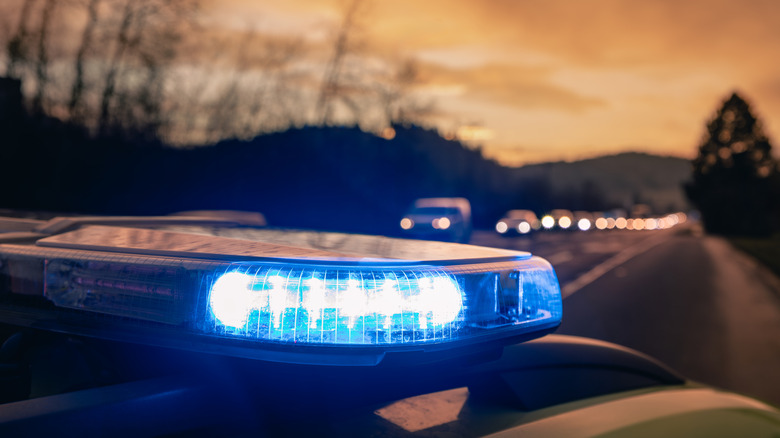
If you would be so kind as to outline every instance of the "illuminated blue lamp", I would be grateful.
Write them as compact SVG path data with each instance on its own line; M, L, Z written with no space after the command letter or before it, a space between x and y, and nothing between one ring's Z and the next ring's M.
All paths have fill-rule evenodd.
M215 276L208 286L208 323L201 326L204 331L221 336L270 342L331 345L391 345L444 343L500 333L504 336L532 332L559 325L562 313L560 289L552 267L543 259L531 257L509 262L447 266L425 266L403 267L287 265L264 263L234 264Z

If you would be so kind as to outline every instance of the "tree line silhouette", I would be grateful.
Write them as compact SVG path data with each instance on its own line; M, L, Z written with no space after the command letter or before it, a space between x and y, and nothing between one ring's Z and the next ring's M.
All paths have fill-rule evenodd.
M482 156L481 151L442 137L435 131L411 125L395 125L393 139L383 138L354 127L331 127L309 126L259 136L251 140L226 140L207 147L177 148L155 141L119 136L92 136L85 127L38 114L28 115L21 102L20 81L0 78L0 130L4 134L0 151L0 184L8 189L0 193L0 206L7 208L105 214L163 214L190 209L237 209L263 212L271 224L390 234L397 232L399 219L415 198L434 196L463 196L473 201L475 225L489 228L504 211L520 206L542 212L558 206L571 193L554 193L545 178L529 178Z
M444 138L436 131L412 125L394 125L392 138L384 138L354 127L307 126L258 136L250 140L224 140L208 146L185 148L171 146L150 136L92 135L87 127L26 110L19 80L0 78L0 183L5 189L0 194L0 208L99 214L163 214L192 209L233 209L263 212L273 225L373 233L396 234L399 219L415 198L437 196L467 197L473 205L475 227L489 228L507 209L524 208L543 213L557 207L595 211L628 206L606 196L608 191L593 182L557 189L546 175L544 166L534 166L533 172L503 166L482 156L481 151ZM711 132L694 164L702 169L685 189L701 211L708 230L715 233L765 235L777 229L779 198L777 164L771 157L768 143L754 125L755 119L738 110L732 119L723 109L710 125ZM727 107L748 108L733 97ZM725 126L731 126L730 137L721 133ZM721 150L729 144L730 156ZM735 146L731 140L746 142Z

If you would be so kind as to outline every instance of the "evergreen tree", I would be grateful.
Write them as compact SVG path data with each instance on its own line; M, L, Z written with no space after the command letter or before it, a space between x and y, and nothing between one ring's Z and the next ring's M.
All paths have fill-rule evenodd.
M737 93L733 93L724 103L707 126L707 130L699 148L699 154L693 161L693 179L686 187L687 195L700 211L705 229L711 233L736 235L769 235L774 227L777 196L775 186L777 179L777 164L771 156L771 146L762 129L760 121L752 114L749 105Z

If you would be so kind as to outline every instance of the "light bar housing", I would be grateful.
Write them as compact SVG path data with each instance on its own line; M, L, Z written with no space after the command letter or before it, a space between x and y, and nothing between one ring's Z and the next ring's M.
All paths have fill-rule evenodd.
M487 343L503 344L540 336L559 326L562 312L560 289L551 265L542 259L523 252L476 259L411 261L395 259L332 257L297 258L245 257L241 260L223 260L208 256L178 257L12 243L0 245L0 317L4 321L78 334L286 362L344 365L377 365L389 354L479 351Z

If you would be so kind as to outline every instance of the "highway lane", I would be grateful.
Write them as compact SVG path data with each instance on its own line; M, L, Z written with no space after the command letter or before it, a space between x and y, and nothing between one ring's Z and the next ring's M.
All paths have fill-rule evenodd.
M742 393L780 405L780 280L751 258L736 250L721 238L703 235L694 226L656 232L584 233L518 242L506 242L503 247L525 246L537 254L551 258L558 271L564 294L564 321L557 333L585 336L606 340L633 348L657 358L693 380ZM483 244L497 242L477 235L472 243ZM587 252L588 248L597 248L601 242L601 251ZM558 255L568 251L573 255L569 258Z
M593 268L616 256L627 249L639 247L659 238L679 231L674 229L659 231L631 231L621 230L601 231L597 230L586 232L576 231L554 232L539 232L529 236L515 237L504 237L495 232L483 231L475 231L469 243L477 245L527 251L544 258L552 263L561 284L565 286Z

